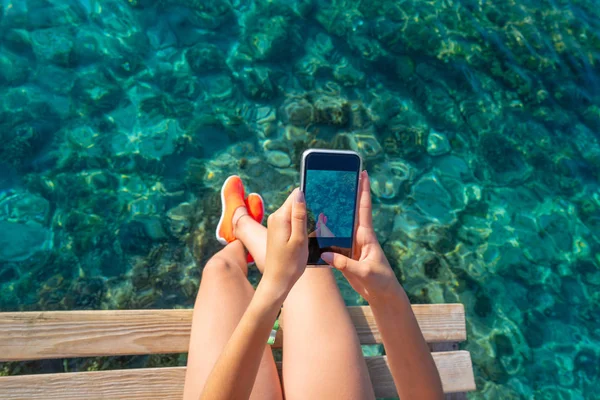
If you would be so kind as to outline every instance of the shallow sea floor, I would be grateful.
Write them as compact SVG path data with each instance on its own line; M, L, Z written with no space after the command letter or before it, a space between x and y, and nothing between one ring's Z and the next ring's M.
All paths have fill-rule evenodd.
M213 235L220 211L218 189L228 174L241 174L249 190L261 192L271 213L299 182L299 156L309 146L360 151L372 179L377 233L398 276L414 303L462 302L467 310L468 341L462 346L472 353L478 389L471 399L595 399L600 375L600 162L599 9L595 1L512 1L204 0L0 0L0 311L191 307L196 294L202 265L219 247ZM134 366L182 363L175 355L158 357L99 359L80 363L78 369L98 369L107 363ZM74 362L0 365L0 374L71 370ZM345 282L339 281L348 304L363 304Z

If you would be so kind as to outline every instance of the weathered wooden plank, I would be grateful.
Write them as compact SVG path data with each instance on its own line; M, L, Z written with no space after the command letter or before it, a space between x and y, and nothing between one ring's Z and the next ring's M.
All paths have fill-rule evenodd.
M412 307L422 332L425 338L428 343L455 342L461 342L466 340L466 329L464 307L462 304L434 304L430 305L413 305ZM361 342L361 344L376 344L381 343L381 337L376 325L375 321L371 308L367 306L361 307L348 307L348 311L355 326Z
M0 313L0 361L6 361L97 356L179 353L187 353L191 326L192 310L120 310L118 311L74 311L50 312ZM462 304L441 304L439 305L414 305L413 309L426 340L431 343L465 341L466 335L464 308ZM377 329L370 307L349 307L348 310L355 325L362 344L374 344L381 343L381 338ZM281 347L282 338L279 334L274 347Z
M22 360L113 355L125 355L187 352L189 340L191 320L191 310L129 310L125 311L77 311L53 312L0 313L0 361Z
M445 393L452 393L474 391L475 387L471 358L469 352L465 351L455 351L451 352L432 353L435 362L441 377L443 388ZM376 397L392 397L397 396L396 389L389 368L386 355L376 357L365 357L375 392Z
M0 398L4 400L31 400L55 398L70 400L115 399L145 399L178 400L182 398L185 367L169 368L140 369L71 373L0 377ZM434 353L433 357L439 370L445 392L450 393L475 390L470 355L465 350L455 352ZM377 397L392 397L397 396L385 356L366 357L369 371ZM282 369L279 363L277 368Z
M7 377L0 377L0 398L4 400L15 400L58 399L70 400L79 399L83 400L106 399L116 400L125 399L183 399L183 384L185 377L185 367L170 368L117 370L94 372L30 375Z

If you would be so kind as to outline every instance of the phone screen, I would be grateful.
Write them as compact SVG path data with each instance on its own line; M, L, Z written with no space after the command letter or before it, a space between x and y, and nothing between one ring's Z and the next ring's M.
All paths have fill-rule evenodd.
M361 164L360 157L356 154L317 152L312 152L306 156L304 164L304 190L308 214L309 252L308 264L315 265L327 264L320 258L321 253L326 251L340 253L351 258L354 230L358 183Z

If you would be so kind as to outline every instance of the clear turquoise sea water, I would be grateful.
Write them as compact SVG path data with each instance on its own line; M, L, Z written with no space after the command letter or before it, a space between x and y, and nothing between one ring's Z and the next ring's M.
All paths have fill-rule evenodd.
M219 213L218 190L226 175L240 173L251 190L261 192L272 212L299 182L298 157L309 146L359 150L372 177L377 232L399 277L414 303L462 302L467 310L468 341L462 346L472 353L478 389L471 399L599 399L600 360L600 16L596 1L304 0L0 0L0 311L191 307L197 290L201 266L218 247L213 235ZM0 374L181 363L177 355L0 365ZM347 304L361 304L361 300L340 280Z

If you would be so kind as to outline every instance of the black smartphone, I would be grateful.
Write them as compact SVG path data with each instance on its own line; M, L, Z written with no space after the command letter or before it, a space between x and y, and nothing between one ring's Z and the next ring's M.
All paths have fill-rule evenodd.
M312 149L304 152L301 167L301 189L305 195L308 214L309 253L308 260L308 265L328 265L320 257L323 252L333 252L352 257L355 230L360 171L362 170L362 161L358 153L351 151Z

